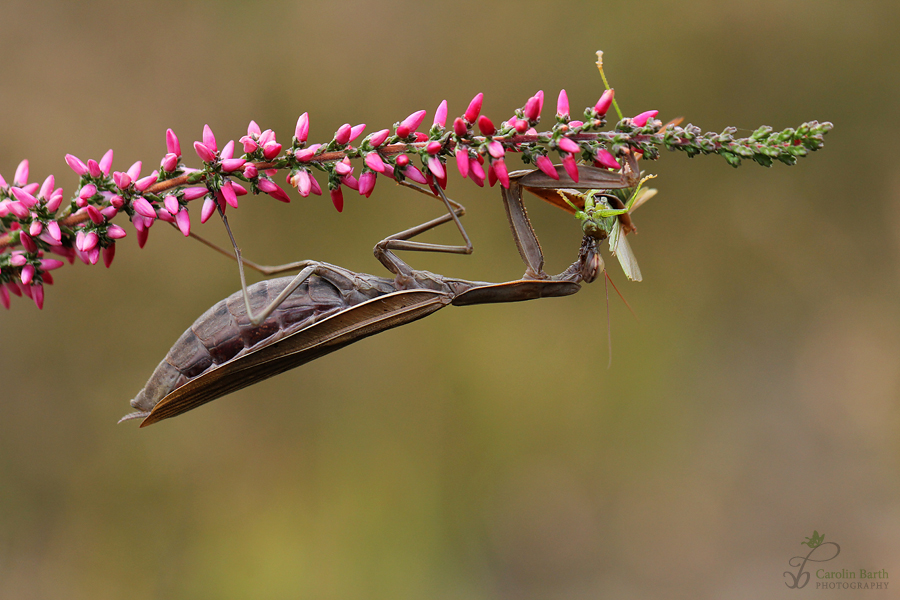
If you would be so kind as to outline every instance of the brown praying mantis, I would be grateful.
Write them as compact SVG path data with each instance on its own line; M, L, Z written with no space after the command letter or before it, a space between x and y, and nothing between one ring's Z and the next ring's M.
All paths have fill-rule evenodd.
M604 268L597 243L614 235L622 253L624 234L635 229L628 214L648 196L638 194L642 181L636 159L630 154L625 168L619 173L591 166L580 166L579 182L573 181L562 167L556 167L558 180L539 170L510 172L510 186L502 189L502 197L515 242L527 269L521 279L497 283L462 280L414 269L393 253L398 250L470 254L474 248L461 222L465 207L447 197L439 185L430 191L408 183L403 184L442 201L448 212L437 218L385 238L374 247L375 257L394 275L393 279L355 272L327 263L307 260L262 270L269 274L299 269L299 275L265 280L247 287L243 267L245 262L222 213L237 258L242 290L212 306L179 338L130 405L136 410L119 420L142 419L141 427L178 415L223 396L309 362L369 336L415 321L451 304L459 306L520 301L575 294L584 282L591 283ZM582 219L584 234L576 261L564 271L552 277L543 271L544 255L523 204L522 191L527 190ZM452 220L464 239L465 245L441 245L412 240L418 235ZM627 203L611 192L633 190ZM640 273L632 271L621 261L628 277L640 280ZM592 190L585 195L577 190Z

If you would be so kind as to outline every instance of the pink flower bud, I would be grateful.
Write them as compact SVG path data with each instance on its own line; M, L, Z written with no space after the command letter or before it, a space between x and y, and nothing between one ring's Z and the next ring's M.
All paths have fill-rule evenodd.
M376 172L383 173L385 169L383 160L377 152L370 152L365 155L364 161L367 167Z
M39 284L37 285L30 286L31 288L32 299L39 310L43 309L44 301L44 291L42 285Z
M195 141L193 145L196 153L201 160L208 163L210 162L214 162L216 158L214 153L205 145L199 141Z
M164 197L164 204L165 208L171 215L175 215L179 212L181 208L179 204L176 196L170 194Z
M113 172L113 178L114 182L119 189L124 190L130 186L132 182L132 178L126 173L118 172Z
M366 125L364 124L359 124L352 127L350 133L349 141L351 142L360 136L365 129Z
M561 151L571 153L576 153L580 152L580 148L578 144L570 139L565 137L561 137L558 141L558 146Z
M390 129L384 129L379 131L372 134L369 138L369 142L372 147L377 147L383 144L386 140L390 133Z
M539 115L542 111L544 100L544 94L542 90L539 90L535 95L536 100L537 98L538 106L538 113Z
M455 154L458 170L462 177L467 178L469 171L469 159L467 150L462 147L457 147Z
M88 167L78 158L70 154L66 154L65 159L66 162L75 173L80 176L84 175L88 173ZM14 179L14 185L22 185L22 183L17 183L17 180Z
M568 122L568 126L571 128L579 127L583 125L583 121L573 120Z
M513 126L517 133L522 134L526 132L528 128L528 121L521 119L516 119Z
M498 159L502 158L505 154L505 150L503 146L500 142L496 141L491 141L487 146L488 151L491 156Z
M322 196L322 190L317 180L310 174L310 189L312 194Z
M239 197L247 195L248 191L240 184L236 182L232 181L232 187L235 192L236 196Z
M96 232L90 231L85 234L82 246L82 250L85 252L89 252L96 247L99 241L99 238Z
M551 160L546 156L539 156L536 160L536 165L539 169L550 177L556 180L559 180L559 175L553 165Z
M172 129L167 129L166 134L166 142L167 152L175 155L179 157L181 156L181 151L179 139Z
M464 114L464 119L469 123L474 123L476 120L481 110L483 101L483 93L478 93L472 100L468 106Z
M426 143L425 149L428 154L434 155L438 153L441 149L441 143L435 140Z
M446 176L445 170L443 164L437 156L429 156L427 159L428 170L435 175L438 179L444 179Z
M43 230L43 223L34 219L29 226L29 236L36 237L40 236Z
M352 165L349 158L345 157L343 160L339 161L334 164L334 168L336 173L341 176L346 175L352 173L353 169Z
M221 192L225 200L228 204L234 208L238 208L238 203L236 195L233 189L230 181L221 186Z
M340 145L343 145L348 143L350 139L351 127L350 125L346 123L340 127L335 134L334 138L336 143Z
M139 196L134 199L132 205L134 209L139 215L152 219L156 219L156 213L149 201L144 198Z
M569 102L566 91L562 89L559 94L558 98L557 109L557 117L568 118L569 116Z
M99 166L103 174L108 176L110 172L114 154L112 149L109 149L103 156L99 162Z
M567 173L573 181L578 182L579 180L579 173L575 158L570 154L563 158L563 165Z
M191 225L188 211L185 208L175 215L175 219L176 225L185 237L189 236L190 232Z
M132 181L136 180L140 177L140 173L142 168L142 161L137 161L127 170L127 174L131 177Z
M26 186L29 175L29 161L26 159L21 161L17 167L13 180L13 186Z
M116 243L111 243L106 247L102 250L104 265L108 268L110 267L115 257L115 253Z
M298 142L303 143L307 140L309 129L309 118L308 113L304 112L299 118L295 130L295 136Z
M92 197L97 193L97 187L93 184L86 184L79 192L78 197L82 199L88 199ZM13 192L15 189L13 187Z
M33 208L37 203L37 199L29 193L22 189L17 187L12 187L10 190L13 196L27 208ZM92 185L91 186L95 192L96 191L96 187Z
M311 177L309 172L305 170L300 170L295 174L293 185L295 185L302 197L308 197L311 190Z
M157 217L161 220L168 223L174 223L175 219L174 219L173 215L163 208L159 208L157 212Z
M217 152L218 149L215 137L211 129L208 124L204 126L202 136L202 143L213 153Z
M600 97L594 107L595 112L602 116L606 114L612 104L614 96L614 89L607 89Z
M135 182L135 189L140 192L144 192L158 181L158 172L154 171L149 175L140 179Z
M62 267L65 263L61 261L54 259L40 259L40 266L42 271L51 271Z
M92 205L88 205L86 208L89 217L93 223L98 224L104 222L104 217L96 207Z
M149 229L146 228L142 229L138 229L136 233L136 237L139 247L139 248L143 248L147 241L149 234Z
M359 191L359 183L357 179L351 174L347 174L341 178L341 182L349 188L355 191Z
M102 172L100 168L98 163L93 159L89 159L87 163L88 172L90 176L95 178L100 177Z
M27 252L32 253L37 252L38 249L36 244L29 235L22 231L20 234L20 242L26 250Z
M534 96L529 98L524 107L523 113L528 120L532 122L537 121L539 117L540 113L538 97Z
M617 170L621 169L622 165L618 162L613 154L607 150L600 148L595 155L595 160L598 165L602 167Z
M469 166L469 173L471 178L478 183L478 180L480 180L479 186L482 186L485 179L486 178L484 170L480 162L475 158L470 157Z
M487 177L490 187L494 186L498 180L497 174L493 168L490 164L487 171Z
M456 118L453 123L454 129L454 133L459 137L464 137L467 133L467 127L465 121L461 118Z
M63 196L62 193L54 193L49 200L46 205L47 211L51 213L55 213L59 208L63 200Z
M109 220L115 217L118 213L118 209L113 206L107 206L100 210L101 215L103 215L105 219Z
M27 258L21 252L16 252L11 256L10 261L11 266L16 267L22 267L27 264Z
M184 189L183 194L183 198L187 201L191 201L207 195L208 191L206 187L190 187Z
M208 197L204 200L201 210L201 223L205 223L212 215L216 209L216 202L212 198Z
M484 136L490 136L494 134L496 130L493 124L489 118L483 115L481 115L477 120L479 129Z
M248 136L260 136L261 130L259 126L255 121L256 120L251 120L248 125L247 132Z
M55 180L53 175L49 175L45 180L42 185L39 192L38 197L47 200L51 197L55 184Z
M290 199L281 187L268 179L261 178L259 181L258 186L260 190L278 200L284 202L290 202Z
M244 166L243 172L244 176L249 179L254 179L258 177L258 169L254 163L249 163Z
M336 210L340 213L343 209L343 202L344 204L342 188L339 186L336 188L330 190L330 194L332 202Z
M654 118L658 114L658 110L652 110L641 113L633 118L632 121L633 125L637 127L644 127L649 119Z
M282 146L279 142L271 141L264 145L263 150L263 156L268 160L275 158L281 152Z
M178 164L178 156L173 153L167 153L163 158L161 162L161 167L164 171L171 172L175 170Z
M29 285L33 279L35 273L35 269L33 265L27 263L22 269L20 275L21 282L25 285Z
M242 168L246 162L246 159L240 158L233 158L229 159L221 160L221 167L224 172L231 172ZM280 145L275 144L278 145L280 151Z
M401 123L400 127L403 127L410 132L415 131L419 126L423 120L426 114L426 110L420 110L411 114L405 119ZM406 137L405 135L400 137Z
M47 222L47 232L54 241L58 243L61 242L61 231L58 222L54 221Z
M123 238L127 236L127 232L120 226L115 224L110 224L107 230L107 236L112 239L119 239Z
M375 172L371 171L362 172L358 182L359 186L358 192L362 195L366 197L370 196L374 188L377 176Z
M11 212L20 219L24 219L30 217L30 212L28 208L22 202L16 201L14 202L10 202L6 205L10 212Z
M509 188L509 177L507 168L503 159L498 159L491 162L491 167L504 188Z
M401 154L397 156L397 157L395 162L397 166L402 168L408 165L410 161L409 156L405 154Z
M243 145L244 152L248 154L255 152L258 148L258 144L256 140L253 139L248 136L243 136L239 140Z
M427 180L424 174L414 165L410 164L405 167L403 171L404 175L411 180L421 184L426 184Z
M447 115L448 111L447 106L447 101L443 100L439 105L436 111L435 116L433 123L433 126L444 128L446 124Z

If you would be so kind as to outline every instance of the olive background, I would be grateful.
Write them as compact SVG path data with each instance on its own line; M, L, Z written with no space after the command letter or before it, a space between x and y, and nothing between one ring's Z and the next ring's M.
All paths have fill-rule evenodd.
M566 88L575 114L603 92L593 53L602 48L608 76L626 115L657 108L663 121L680 116L708 131L736 125L744 136L763 123L781 129L813 119L835 123L824 148L792 167L729 166L723 159L670 153L645 166L661 193L634 215L641 232L631 242L645 281L631 284L607 254L609 272L639 317L636 321L610 289L612 364L608 369L606 294L601 280L569 298L445 310L150 428L115 423L173 342L201 312L239 287L235 265L160 223L140 251L130 223L111 269L77 264L57 270L42 312L21 298L0 319L0 599L288 598L367 599L793 598L805 592L786 588L789 558L809 552L800 542L816 530L842 549L825 568L879 570L900 578L900 486L897 479L900 376L900 178L897 174L898 6L886 1L491 2L7 2L0 9L0 171L9 182L20 159L29 158L33 182L53 173L69 198L77 180L62 157L98 158L111 146L118 171L141 159L147 174L165 154L165 129L177 131L188 165L200 164L190 146L208 122L221 144L244 134L251 118L287 144L301 112L311 114L310 141L327 141L342 123L367 123L367 134L401 120L446 98L456 116L477 92L485 93L484 112L497 124L539 89L545 90L544 123L551 123L558 89ZM380 179L369 200L348 192L342 215L324 198L245 197L229 217L247 257L269 265L310 258L382 275L370 249L381 238L441 214L438 204ZM404 255L414 266L456 277L503 282L523 271L496 189L480 189L452 172L447 192L469 208L464 222L476 246L473 256ZM581 230L568 215L528 197L528 207L552 272L575 260ZM225 243L217 221L201 226L194 206L194 231ZM446 226L422 239L455 244L459 234Z

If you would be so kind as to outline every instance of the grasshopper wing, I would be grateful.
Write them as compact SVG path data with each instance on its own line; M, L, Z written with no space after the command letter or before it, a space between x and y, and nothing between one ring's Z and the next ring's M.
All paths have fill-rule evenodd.
M618 219L616 218L609 236L609 242L611 253L617 257L621 265L626 276L633 281L641 281L642 277L641 272L636 259L632 251Z

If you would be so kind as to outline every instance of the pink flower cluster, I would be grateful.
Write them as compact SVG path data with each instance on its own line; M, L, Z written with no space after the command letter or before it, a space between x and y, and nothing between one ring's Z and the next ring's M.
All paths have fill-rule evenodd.
M31 297L40 308L43 303L43 285L52 283L50 271L64 265L62 261L44 257L49 251L73 263L76 258L92 266L102 257L107 268L113 261L117 240L127 236L126 230L110 221L123 211L134 226L139 247L143 247L157 219L174 225L186 237L192 232L188 204L201 198L200 221L204 224L215 212L238 207L238 197L261 192L286 203L291 198L273 179L280 170L287 170L286 182L304 197L323 194L314 171L324 172L330 197L337 211L343 211L345 186L369 198L380 175L430 186L447 187L446 161L452 156L461 176L479 184L510 186L505 156L512 151L550 176L559 178L549 154L556 151L571 179L578 181L578 161L588 161L603 168L622 169L616 154L630 151L625 146L613 147L611 134L598 134L613 100L613 90L606 91L581 121L570 119L568 97L563 89L558 98L555 126L549 132L536 132L545 95L539 91L498 128L481 111L484 95L476 94L462 115L447 128L448 104L441 101L428 132L418 131L427 113L419 109L389 129L381 129L358 141L367 125L341 125L328 143L307 145L310 123L307 112L299 117L290 145L285 149L271 129L263 131L253 120L239 141L243 154L236 157L233 139L220 147L208 124L193 147L203 166L193 169L184 165L179 139L171 129L166 132L166 152L158 168L143 176L141 160L122 171L112 171L113 151L109 150L99 161L66 155L66 163L80 178L74 197L63 207L63 192L51 174L42 184L28 182L28 160L21 162L10 185L0 175L0 303L9 308L11 295ZM656 114L654 110L623 121L631 128L644 128ZM353 162L361 158L358 176Z

